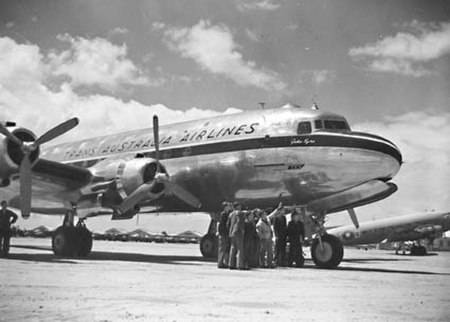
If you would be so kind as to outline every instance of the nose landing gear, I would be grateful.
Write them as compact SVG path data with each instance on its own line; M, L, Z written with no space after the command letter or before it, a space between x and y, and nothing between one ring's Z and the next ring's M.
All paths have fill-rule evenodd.
M318 216L312 215L311 218L318 227L318 235L313 241L311 248L311 256L315 264L318 268L331 269L335 268L339 265L342 260L344 253L343 246L341 242L337 236L327 234L324 225L324 216Z

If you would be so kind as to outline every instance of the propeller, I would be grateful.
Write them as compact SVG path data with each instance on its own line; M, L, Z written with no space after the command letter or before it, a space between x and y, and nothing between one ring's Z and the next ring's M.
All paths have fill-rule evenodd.
M0 123L0 132L20 147L23 154L23 157L19 166L20 180L21 213L23 218L29 218L31 209L32 185L31 172L32 166L30 156L39 146L54 139L55 138L62 135L78 125L79 121L78 118L73 118L56 126L45 133L33 142L25 142L16 137L16 136L6 128L7 124Z
M198 209L201 205L200 201L185 189L179 185L168 180L169 176L161 171L160 157L159 152L159 120L157 115L153 115L153 133L155 149L155 156L157 168L153 179L143 184L122 201L118 208L119 213L124 213L134 208L136 205L145 200L154 200L160 196L165 191L169 191L176 197L190 206ZM158 183L162 183L165 188L161 191L156 193L152 191Z

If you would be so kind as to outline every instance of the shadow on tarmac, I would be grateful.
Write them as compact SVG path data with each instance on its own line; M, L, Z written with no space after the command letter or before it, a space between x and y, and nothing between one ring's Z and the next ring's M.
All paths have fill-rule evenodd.
M111 252L97 251L93 251L86 257L60 257L53 254L51 247L39 246L33 246L15 245L10 248L17 248L37 250L41 250L52 253L49 254L45 253L16 253L18 254L10 253L7 259L16 260L21 260L37 262L46 262L68 264L78 264L82 261L118 261L152 263L178 265L199 265L203 262L215 262L215 260L205 258L201 256L162 255L154 255L134 253Z
M50 247L41 246L15 245L11 248L16 248L38 250L42 250L51 253L17 253L19 254L10 253L8 260L20 260L34 262L43 262L63 264L80 264L84 261L117 261L132 262L151 263L177 265L200 265L208 262L215 263L215 260L205 258L201 256L160 255L156 255L133 253L94 251L86 257L80 258L67 258L55 256ZM373 272L384 273L430 275L450 275L446 273L440 273L423 271L405 270L380 268L366 267L346 267L340 266L333 270L338 271ZM389 262L410 261L410 259L374 258L343 259L342 263L356 263L385 262ZM314 264L311 259L306 259L303 269L318 269ZM300 270L297 268L281 268L287 269Z

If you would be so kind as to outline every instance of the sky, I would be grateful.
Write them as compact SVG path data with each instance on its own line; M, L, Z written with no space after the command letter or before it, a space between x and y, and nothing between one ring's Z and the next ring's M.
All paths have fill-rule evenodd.
M400 190L386 200L357 209L361 221L435 209L450 210L450 1L386 0L316 0L312 1L254 0L213 1L201 0L178 1L58 0L36 1L0 0L0 120L10 120L39 134L70 117L77 116L81 122L77 128L55 142L115 133L124 130L150 127L153 114L158 114L162 124L261 108L258 103L264 102L267 108L275 108L290 102L308 108L314 100L322 109L345 115L354 130L371 132L386 137L398 145L403 154L405 163L394 180ZM347 214L329 215L331 224L349 224Z

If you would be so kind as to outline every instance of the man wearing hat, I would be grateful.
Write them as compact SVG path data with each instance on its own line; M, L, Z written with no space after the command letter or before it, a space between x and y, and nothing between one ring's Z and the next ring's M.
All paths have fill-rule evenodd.
M11 235L11 230L10 226L17 221L18 217L16 214L8 209L7 208L8 205L6 200L2 200L0 204L1 205L0 216L0 257L7 257L9 252L9 248Z
M229 232L227 226L227 222L230 214L233 208L231 203L225 201L222 204L223 209L221 213L220 212L220 217L218 227L218 237L219 241L218 254L218 268L228 268L228 264L230 247L230 241Z

